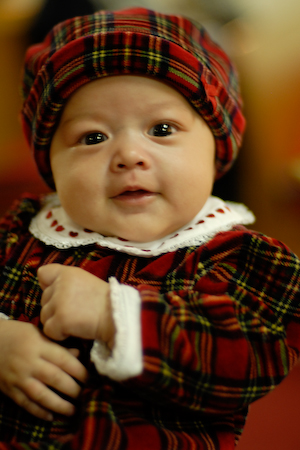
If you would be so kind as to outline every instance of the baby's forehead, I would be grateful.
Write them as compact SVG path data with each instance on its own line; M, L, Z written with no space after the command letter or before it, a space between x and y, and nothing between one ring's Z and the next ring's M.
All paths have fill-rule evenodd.
M109 96L110 102L107 106L113 107L125 96L128 98L132 97L139 105L144 106L146 103L148 107L155 109L162 107L169 108L179 105L182 107L193 108L192 104L172 85L158 79L132 74L110 76L90 81L77 89L66 99L66 104L79 102L88 99L92 100L96 103L103 104Z
M76 90L69 98L64 107L61 119L64 123L72 121L74 122L87 119L92 119L114 118L118 112L129 117L134 115L149 116L149 119L171 119L175 115L184 117L187 120L193 120L194 116L201 118L199 111L196 111L187 99L173 87L168 84L152 78L142 76L130 75L119 75L98 79L87 83Z

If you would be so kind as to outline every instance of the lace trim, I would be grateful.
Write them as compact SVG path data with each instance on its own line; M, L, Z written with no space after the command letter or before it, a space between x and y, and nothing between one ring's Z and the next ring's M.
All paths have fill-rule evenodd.
M29 229L32 234L38 239L47 245L53 246L59 249L65 249L88 245L95 244L132 255L143 256L156 256L166 252L172 251L189 246L199 246L211 239L214 235L221 231L229 231L235 224L247 225L252 223L256 220L253 214L245 205L231 202L226 202L216 197L211 196L201 210L194 219L182 228L160 240L148 243L142 243L132 242L112 237L105 237L100 234L87 229L82 228L70 219L60 204L56 194L49 194L45 199L44 205L40 211L32 220Z

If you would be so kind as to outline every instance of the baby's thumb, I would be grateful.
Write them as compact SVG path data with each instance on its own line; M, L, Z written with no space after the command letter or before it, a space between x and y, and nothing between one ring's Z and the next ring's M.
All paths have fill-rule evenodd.
M38 278L41 289L44 290L54 282L58 276L61 270L61 265L59 264L50 264L42 266L38 269L37 274Z

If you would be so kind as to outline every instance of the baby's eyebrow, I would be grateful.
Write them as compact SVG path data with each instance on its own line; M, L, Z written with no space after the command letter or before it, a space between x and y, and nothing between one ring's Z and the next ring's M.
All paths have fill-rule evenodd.
M104 116L102 113L102 117L99 113L92 113L91 111L85 112L80 112L75 114L70 117L65 118L62 116L61 124L63 125L67 125L67 126L74 123L81 122L87 120L99 120L100 118L104 119Z
M168 116L172 116L176 111L177 115L179 111L182 118L187 113L190 121L193 116L192 110L187 103L186 107L180 102L176 101L176 99L168 101L162 101L159 99L153 99L152 103L148 103L145 105L142 101L139 113L147 115L156 115L158 120L164 119L168 119ZM108 120L109 118L109 111L105 110L98 109L94 110L88 109L83 110L85 111L79 110L81 111L72 112L70 117L69 114L66 118L62 115L61 121L61 125L68 127L78 123L91 120L96 122Z
M178 108L182 109L183 108L188 110L188 107L186 108L183 107L182 103L177 102L176 100L170 101L160 101L158 98L157 100L155 99L149 104L148 102L147 108L152 109L155 111L159 109L166 110L176 109Z

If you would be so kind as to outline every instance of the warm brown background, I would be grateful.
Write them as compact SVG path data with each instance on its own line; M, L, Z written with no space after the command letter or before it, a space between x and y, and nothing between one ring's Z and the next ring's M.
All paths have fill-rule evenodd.
M257 217L256 229L286 242L300 256L299 226L300 222L300 32L299 24L300 4L297 0L171 0L146 0L133 2L166 12L178 11L204 20L210 29L229 51L240 69L248 126L243 149L236 171L236 178L228 180L235 198L244 202L254 211ZM38 12L43 8L43 0L0 0L0 214L4 213L12 201L24 191L41 192L46 188L37 175L28 150L23 140L18 118L20 103L18 90L23 54L29 42L30 31ZM271 394L253 405L238 450L300 450L300 444L300 366L297 366L287 379ZM105 7L131 6L131 1L102 1Z

